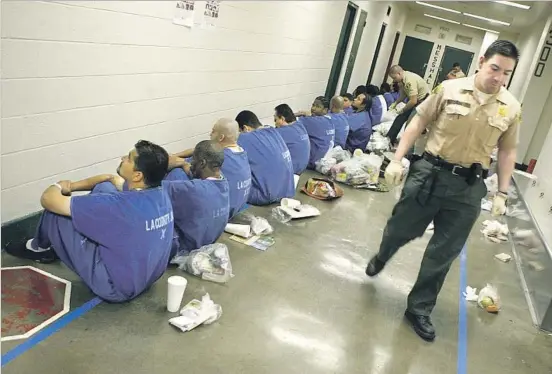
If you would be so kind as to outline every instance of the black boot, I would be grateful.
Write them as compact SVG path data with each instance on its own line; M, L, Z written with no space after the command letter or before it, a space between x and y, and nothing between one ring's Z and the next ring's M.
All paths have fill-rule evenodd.
M11 255L18 258L35 261L36 263L50 264L60 259L52 248L38 252L33 251L28 249L26 243L9 243L5 248L6 252Z
M368 276L372 277L376 275L384 268L385 264L386 263L381 261L377 258L377 254L370 261L367 266L366 271L365 271Z
M435 330L431 321L430 317L428 316L417 315L413 314L407 310L405 312L405 316L412 326L415 332L423 339L427 341L433 341L435 338Z

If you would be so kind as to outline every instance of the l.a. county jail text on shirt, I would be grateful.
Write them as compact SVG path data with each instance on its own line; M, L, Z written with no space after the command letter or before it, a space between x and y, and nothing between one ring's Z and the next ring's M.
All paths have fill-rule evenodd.
M98 243L99 255L110 275L114 287L120 292L126 295L134 295L143 291L145 286L152 283L162 275L166 268L169 259L173 235L173 224L174 218L172 205L166 192L161 187L137 191L128 191L108 193L98 193L71 197L71 203L72 221L75 229L92 241Z
M285 197L293 197L295 194L295 188L293 180L293 165L291 161L291 156L286 144L276 128L263 128L247 133L243 133L238 137L238 144L247 152L250 168L251 166L251 189L248 202L254 205L266 205L280 200Z
M308 164L310 153L310 143L308 135L303 125L298 120L292 124L280 127L276 129L283 139L287 146L291 155L293 170L295 174L300 174L305 170Z
M315 163L325 156L330 149L333 148L335 135L335 128L330 116L324 115L325 116L302 117L300 120L309 135L310 145L310 154L308 166L309 168L314 169Z
M228 181L229 187L229 217L231 218L239 212L248 201L251 183L251 172L247 152L238 146L233 148L224 148L224 161L221 169L224 176Z
M175 232L178 239L178 246L177 251L190 251L215 242L222 233L228 220L229 208L229 186L227 179L194 179L187 181L164 181L163 186L167 191L173 204Z

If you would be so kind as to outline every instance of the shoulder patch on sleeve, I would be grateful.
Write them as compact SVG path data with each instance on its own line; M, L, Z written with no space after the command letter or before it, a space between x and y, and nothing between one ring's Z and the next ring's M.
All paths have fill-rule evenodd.
M440 93L443 89L442 83L438 85L432 90L432 94L436 94Z

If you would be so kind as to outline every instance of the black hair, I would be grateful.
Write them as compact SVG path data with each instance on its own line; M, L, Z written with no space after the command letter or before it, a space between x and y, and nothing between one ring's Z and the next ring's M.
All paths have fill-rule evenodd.
M380 94L379 90L377 86L371 84L371 85L366 86L366 94L367 94L373 97L377 96Z
M353 101L354 99L353 95L349 93L343 93L345 94L341 95L343 98L347 98L349 101Z
M134 145L137 155L134 160L135 167L135 171L140 171L143 175L145 185L149 187L156 187L160 186L163 179L168 172L169 156L166 150L160 146L145 140L140 140Z
M393 91L395 92L399 92L400 90L400 88L398 82L394 82L392 86L393 87Z
M512 58L517 62L519 61L519 52L516 46L512 42L505 40L497 40L489 46L485 52L484 57L486 61L492 57L497 54L501 55L505 57Z
M383 82L380 88L380 91L383 95L383 93L387 93L391 92L391 85L390 87L389 83Z
M456 67L460 67L460 63L456 62L454 63L453 63L452 67L455 68Z
M365 106L364 111L368 111L371 109L372 105L372 97L368 94L364 94L364 98L362 102L363 105ZM358 97L360 94L356 96Z
M322 105L324 109L329 109L330 105L330 103L328 99L324 96L319 96L315 98L315 101L319 101Z
M362 85L359 85L353 92L353 96L356 97L360 94L365 94L366 92L366 86Z
M282 117L284 118L286 122L290 124L296 121L296 117L293 112L293 111L288 104L281 104L275 107L275 112L277 116Z
M239 126L240 130L243 130L246 125L255 129L256 129L263 126L256 115L252 112L248 110L243 110L245 111L242 111L237 115L235 119Z
M194 149L193 156L195 162L200 163L204 161L206 166L211 170L215 170L220 169L224 161L224 149L215 143L210 140L205 140L200 142L196 145Z

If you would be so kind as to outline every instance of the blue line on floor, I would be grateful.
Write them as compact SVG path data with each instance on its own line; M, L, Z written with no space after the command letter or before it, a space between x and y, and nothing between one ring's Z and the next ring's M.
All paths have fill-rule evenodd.
M1 357L1 366L3 367L10 362L22 354L58 331L73 321L89 311L101 302L101 298L97 297L90 300L84 304L66 314L54 322L25 340L24 342L10 350Z
M460 257L460 276L459 299L459 311L458 334L457 368L457 374L467 374L467 314L466 301L463 295L467 285L467 272L466 268L467 256L467 248L464 244Z

